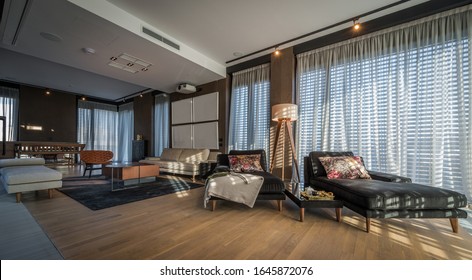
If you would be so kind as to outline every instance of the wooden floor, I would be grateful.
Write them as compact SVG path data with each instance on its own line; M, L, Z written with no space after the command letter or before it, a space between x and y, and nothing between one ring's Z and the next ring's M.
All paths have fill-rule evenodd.
M22 203L16 203L16 199L14 195L8 195L1 187L0 194L0 259L5 260L58 260L63 259L58 251L41 228Z
M364 219L344 207L342 223L336 223L333 209L310 209L306 211L304 224L298 221L298 208L290 200L284 201L284 211L279 213L275 202L257 202L253 209L230 202L219 201L215 213L203 208L203 187L191 191L158 197L97 211L93 211L55 190L53 199L48 199L46 193L42 195L26 194L23 202L61 253L67 259L472 259L472 235L464 228L457 234L452 233L448 220L373 220L370 234L364 232ZM81 174L76 170L61 170L66 174Z
M278 212L276 202L257 202L253 209L230 202L219 201L215 212L203 208L203 187L190 191L153 198L97 211L93 211L55 190L53 199L47 199L47 192L36 197L33 193L24 195L23 203L38 222L65 259L468 259L472 259L472 234L462 227L458 234L452 233L448 219L428 220L405 219L373 220L370 234L364 231L364 219L347 209L343 209L343 223L335 222L335 212L331 209L307 209L304 224L298 221L298 207L289 200L285 200L283 213ZM80 170L60 169L66 174L80 174Z

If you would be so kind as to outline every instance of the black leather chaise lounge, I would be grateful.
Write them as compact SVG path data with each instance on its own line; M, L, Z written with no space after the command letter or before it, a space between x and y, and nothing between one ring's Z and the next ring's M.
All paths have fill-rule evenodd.
M465 195L454 191L413 183L409 178L378 172L368 171L373 180L357 179L328 179L324 168L318 157L353 156L353 152L311 152L308 157L304 157L305 169L305 181L315 188L333 192L337 199L343 200L346 207L366 218L366 231L369 232L371 218L449 218L453 232L457 233L459 227L458 218L466 218L468 213L458 208L467 206L467 199Z
M278 208L279 211L282 211L282 201L286 199L284 191L285 189L285 185L283 181L279 178L273 175L267 171L267 165L266 154L264 150L232 150L227 154L219 154L217 157L217 164L213 172L225 172L230 170L230 165L228 155L260 155L260 160L261 166L264 171L258 171L252 172L249 174L261 176L264 178L264 182L260 190L256 200L277 200ZM220 198L214 197L209 198L212 202L212 210L214 210L216 206L216 200L221 200Z

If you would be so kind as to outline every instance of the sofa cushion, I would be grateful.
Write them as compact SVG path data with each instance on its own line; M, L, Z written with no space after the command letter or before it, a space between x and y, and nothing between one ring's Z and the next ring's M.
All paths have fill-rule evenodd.
M208 158L210 152L209 149L182 149L182 151L178 159L179 162L192 163L198 163L202 161L206 161Z
M252 155L228 155L228 157L230 165L230 170L234 172L246 172L263 171L260 161L260 154L256 154Z
M310 182L316 187L324 188L324 190L333 192L338 199L345 200L367 209L375 209L386 210L405 209L409 210L418 209L448 209L464 207L468 204L465 195L449 190L412 183L398 183L373 180L328 179L325 177L319 177L314 179ZM322 183L321 185L316 183Z
M193 173L197 173L199 170L199 164L197 163L190 163L171 161L165 161L161 160L159 161L145 160L141 160L140 163L145 163L158 165L160 169L160 171L165 172L180 174L181 173L186 173L190 172Z
M16 158L14 159L1 159L0 162L0 168L11 166L19 166L38 165L44 165L45 163L45 159L43 158L19 158L21 159Z
M229 153L229 155L248 155L259 154L260 156L260 160L261 166L264 171L267 171L267 163L265 150L261 149L259 150L231 150ZM224 157L221 157L222 162L221 163L221 164L230 166L229 165L227 155L224 155ZM220 158L219 156L219 158L218 161Z
M162 153L160 157L161 160L170 161L178 161L180 156L182 152L182 149L172 148L165 148Z
M315 152L310 152L309 157L311 161L312 165L312 170L313 174L311 174L315 177L322 177L327 175L325 170L319 159L319 157L326 157L347 156L353 156L353 153L349 151L343 152L329 152L317 151Z
M371 178L366 170L360 157L358 156L341 156L337 157L320 157L318 158L325 169L328 179L371 179Z
M55 181L62 180L62 173L44 166L16 166L14 167L6 167L2 169L2 177L5 183L9 185L27 184L36 182L40 182Z

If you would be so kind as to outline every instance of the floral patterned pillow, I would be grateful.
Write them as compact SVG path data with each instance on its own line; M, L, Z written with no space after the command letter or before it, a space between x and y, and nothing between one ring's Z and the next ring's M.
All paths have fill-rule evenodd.
M230 170L234 172L246 172L263 171L260 161L260 155L228 155L228 157L230 165Z
M326 171L328 179L371 179L371 178L364 166L362 162L361 157L357 156L340 156L338 157L320 157L319 159Z

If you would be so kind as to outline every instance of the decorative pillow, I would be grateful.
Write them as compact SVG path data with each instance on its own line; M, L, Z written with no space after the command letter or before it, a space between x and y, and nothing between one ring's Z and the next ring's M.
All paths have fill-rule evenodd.
M319 159L326 171L328 179L371 179L371 178L364 166L361 157L357 156L341 156L337 157L319 157Z
M260 155L228 155L228 157L230 165L230 170L234 172L246 172L263 171L260 161Z

